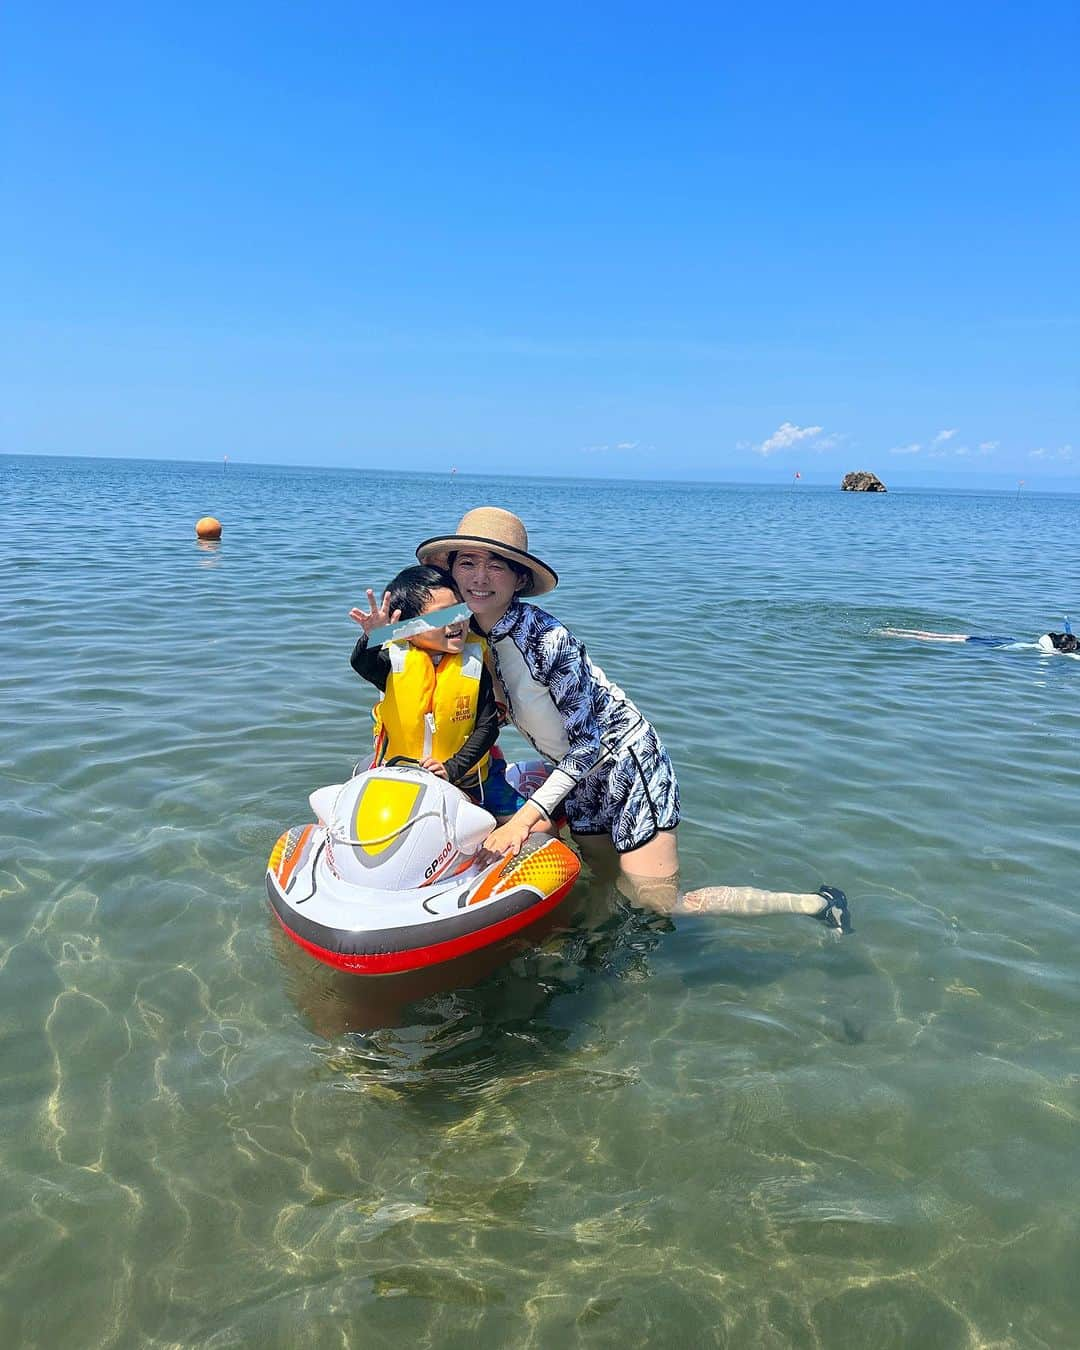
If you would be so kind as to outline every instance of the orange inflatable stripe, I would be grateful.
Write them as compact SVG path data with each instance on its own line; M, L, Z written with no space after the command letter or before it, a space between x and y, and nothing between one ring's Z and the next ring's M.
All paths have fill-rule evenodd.
M579 869L576 858L564 847L555 848L548 846L525 857L511 860L519 865L507 870L501 877L502 884L496 888L496 893L521 884L532 886L544 894L550 893L576 875Z
M486 877L469 900L470 906L488 898L492 894L496 884L505 873L513 859L506 859L502 865Z
M292 829L280 838L271 856L270 867L276 874L282 887L286 887L303 854L303 846L315 826L310 824L304 827ZM275 865L275 855L281 849L280 866Z
M577 876L581 867L575 855L557 841L553 840L529 854L508 858L501 867L487 878L470 900L471 905L520 885L532 886L542 894L549 894Z
M274 846L269 857L267 866L269 871L276 873L278 865L283 855L289 831L287 831L279 837Z

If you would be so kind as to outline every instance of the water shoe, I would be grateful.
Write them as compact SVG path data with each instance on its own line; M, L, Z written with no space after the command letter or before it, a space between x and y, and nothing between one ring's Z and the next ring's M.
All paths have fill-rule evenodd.
M853 931L845 894L840 888L824 885L819 888L817 894L826 900L825 906L811 917L823 922L829 927L843 934L849 934Z

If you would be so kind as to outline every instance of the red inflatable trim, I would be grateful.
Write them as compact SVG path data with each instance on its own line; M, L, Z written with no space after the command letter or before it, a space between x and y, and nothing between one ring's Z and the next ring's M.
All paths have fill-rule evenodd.
M514 934L550 912L571 890L577 879L576 873L568 882L528 909L489 926L452 940L406 951L376 954L339 953L325 949L301 937L288 927L277 912L271 907L283 930L291 940L318 960L336 968L358 974L381 975L401 973L427 968L470 953Z

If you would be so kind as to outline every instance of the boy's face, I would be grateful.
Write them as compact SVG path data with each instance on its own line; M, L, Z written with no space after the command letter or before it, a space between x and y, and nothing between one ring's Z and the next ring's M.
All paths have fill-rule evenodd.
M456 623L424 632L409 639L411 645L428 652L447 654L456 654L463 650L468 632L468 624L463 620ZM437 587L431 591L427 602L420 612L420 616L460 604L462 597L447 587Z
M505 613L516 593L524 584L504 558L482 549L464 549L458 552L453 564L452 574L465 602L476 616L485 632Z

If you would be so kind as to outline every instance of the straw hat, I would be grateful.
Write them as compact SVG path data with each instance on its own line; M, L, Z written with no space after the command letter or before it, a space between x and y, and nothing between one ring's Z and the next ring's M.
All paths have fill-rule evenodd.
M417 547L416 556L420 562L447 568L448 553L475 546L509 559L529 569L534 582L524 587L519 594L523 596L543 595L558 585L558 575L537 557L528 552L528 535L525 525L516 515L497 507L486 506L472 509L462 518L454 535L436 537L425 540Z

